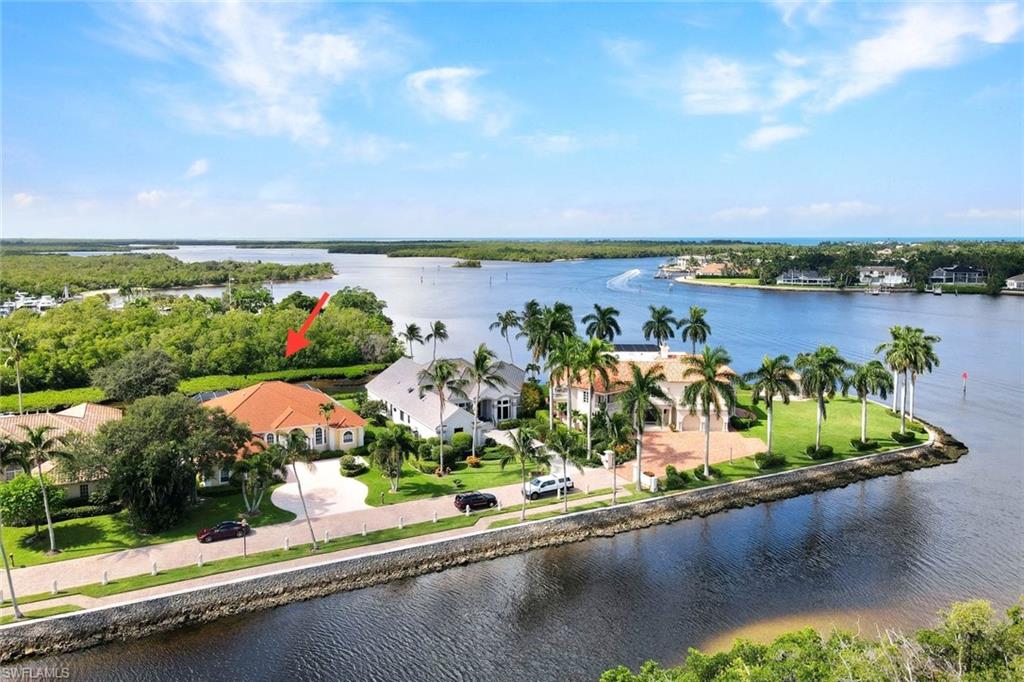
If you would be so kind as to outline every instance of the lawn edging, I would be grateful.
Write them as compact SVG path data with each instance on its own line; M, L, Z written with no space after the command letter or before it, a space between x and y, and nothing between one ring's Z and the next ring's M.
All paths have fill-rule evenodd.
M931 437L928 443L637 501L611 507L605 507L449 538L432 540L383 551L377 551L264 574L68 614L0 626L0 664L28 656L67 652L105 643L136 639L187 626L194 626L226 617L375 585L532 550L618 534L648 527L845 486L860 481L955 462L968 451L965 445L937 427L925 424Z

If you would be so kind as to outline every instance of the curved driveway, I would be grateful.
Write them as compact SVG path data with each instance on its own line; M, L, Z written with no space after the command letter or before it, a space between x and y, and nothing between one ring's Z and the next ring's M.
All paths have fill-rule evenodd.
M317 461L309 464L297 463L295 467L302 485L303 493L310 516L315 518L370 508L364 501L368 493L368 487L358 480L341 475L338 458ZM274 505L295 514L304 519L302 505L292 470L289 466L287 482L273 491L271 500Z

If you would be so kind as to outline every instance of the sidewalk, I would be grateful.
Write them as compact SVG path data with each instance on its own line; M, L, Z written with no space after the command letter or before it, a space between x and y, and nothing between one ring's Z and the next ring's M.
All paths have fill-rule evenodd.
M230 540L204 544L191 539L17 569L12 572L17 593L24 596L51 591L54 579L61 589L100 582L105 570L111 580L149 573L155 561L158 570L195 565L201 552L204 562L242 555L242 540ZM406 525L432 520L435 513L438 519L460 515L450 496L446 496L311 518L317 540L322 540L326 531L332 538L360 534L364 529L371 531L398 527L400 520ZM293 545L310 543L310 535L305 519L301 517L291 522L253 529L246 540L248 553L284 548L286 539ZM612 473L603 469L588 469L575 481L577 490L611 488ZM511 509L522 501L519 483L486 490L496 496L503 508ZM372 548L382 548L472 532L480 528L469 527L455 530L377 545ZM137 598L147 590L98 600L81 599L94 602L121 601ZM331 553L332 557L345 556L347 552L364 553L374 549L364 547ZM185 582L152 589L161 592L181 589ZM45 604L78 603L77 598L69 597L67 603L55 598ZM263 568L267 570L279 570L293 562L284 562ZM225 579L227 573L198 580L217 582ZM241 575L262 569L253 567L236 573ZM315 561L322 561L324 556L309 557ZM488 522L506 515L488 517Z

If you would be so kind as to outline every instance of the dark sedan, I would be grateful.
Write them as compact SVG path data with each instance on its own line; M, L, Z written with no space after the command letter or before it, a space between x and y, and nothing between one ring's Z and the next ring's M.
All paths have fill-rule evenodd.
M455 495L454 501L455 507L463 512L467 507L471 510L494 508L497 504L497 498L492 494L480 492L468 492Z
M243 521L226 521L217 524L211 528L204 528L197 533L197 540L203 543L208 543L217 540L232 538L240 538L249 533L250 529L249 525Z

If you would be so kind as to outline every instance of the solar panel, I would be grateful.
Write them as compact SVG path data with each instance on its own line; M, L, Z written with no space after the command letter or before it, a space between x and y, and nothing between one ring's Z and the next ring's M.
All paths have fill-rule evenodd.
M659 352L659 346L652 344L614 344L614 350L621 352Z

